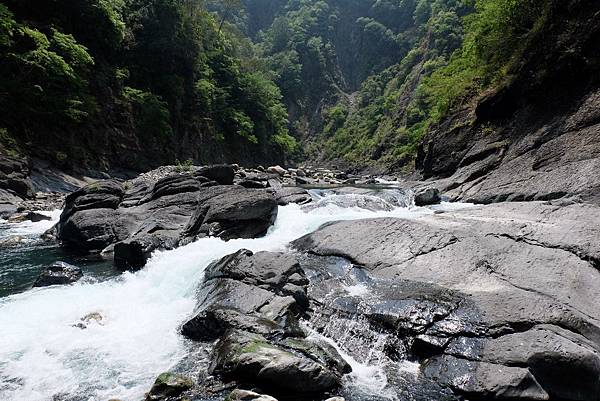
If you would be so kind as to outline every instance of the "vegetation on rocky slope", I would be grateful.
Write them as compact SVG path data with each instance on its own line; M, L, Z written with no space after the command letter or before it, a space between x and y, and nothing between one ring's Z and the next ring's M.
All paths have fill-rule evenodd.
M550 0L287 0L99 0L47 2L10 0L0 7L0 68L4 78L0 84L0 140L6 149L41 155L63 165L80 165L94 159L96 164L141 167L188 159L203 162L227 160L251 163L309 159L331 163L335 161L358 167L375 166L393 170L412 168L420 139L449 112L471 104L471 100L492 86L499 87L510 81L511 71L518 66L529 41L547 22Z
M138 167L189 158L207 162L222 158L238 159L267 158L282 159L295 145L287 130L287 114L279 90L264 70L251 67L235 53L237 39L220 29L219 22L198 3L180 0L96 0L51 2L31 0L8 1L0 5L0 122L3 146L14 152L33 153L62 164L80 165L92 161L100 165L112 162Z

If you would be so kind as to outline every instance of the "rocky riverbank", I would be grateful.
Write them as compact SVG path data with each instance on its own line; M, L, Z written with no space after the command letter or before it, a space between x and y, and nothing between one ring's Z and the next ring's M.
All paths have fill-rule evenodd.
M58 224L50 232L67 250L110 258L119 269L139 270L152 260L152 253L198 244L215 237L231 242L277 234L278 211L292 210L304 219L319 213L340 213L340 222L335 219L304 236L289 234L290 247L267 252L229 247L204 269L195 287L195 307L178 324L179 341L186 343L187 357L174 361L171 370L160 375L146 396L146 400L303 400L385 401L398 399L420 401L503 400L600 401L600 315L594 301L600 294L600 208L573 198L542 202L522 202L472 206L426 206L440 202L444 195L422 183L389 185L389 181L367 177L342 177L342 173L320 169L244 168L235 165L162 167L129 180L109 179L95 181L68 195ZM58 262L45 270L35 286L72 285L86 275L85 269ZM103 322L99 327L111 328L111 317L93 309L68 322L84 334L94 322L73 324L91 314ZM383 214L388 217L349 220L343 213L351 210ZM378 381L375 390L362 382L365 368ZM310 191L295 185L309 179L314 181L304 186L330 188Z
M232 387L260 392L242 399L322 400L333 395L351 400L388 400L389 396L349 392L339 385L352 368L342 356L367 360L375 353L394 393L408 400L600 400L600 315L594 301L600 294L598 227L600 210L592 205L552 202L494 204L435 214L412 220L389 218L331 223L291 243L297 254L254 253L243 250L210 265L198 293L198 304L192 318L182 325L182 334L207 346L218 340L208 355L209 377L198 378L175 399L212 399L226 396ZM407 375L397 368L408 360L417 367ZM336 343L336 349L322 339L328 338Z

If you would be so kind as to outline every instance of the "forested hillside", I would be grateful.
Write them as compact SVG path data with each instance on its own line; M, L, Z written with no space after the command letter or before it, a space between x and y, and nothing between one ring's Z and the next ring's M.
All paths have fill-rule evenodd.
M477 97L488 89L506 84L521 61L523 52L547 22L551 1L510 0L393 0L261 1L246 0L224 8L223 2L212 2L209 8L231 23L238 34L247 36L255 42L254 51L266 69L272 71L275 81L281 89L288 108L292 131L302 143L303 157L321 163L332 163L354 168L374 167L378 169L412 171L418 146L422 137L451 112L477 101Z
M0 127L2 145L8 153L32 155L47 159L63 167L123 167L142 169L179 160L193 159L198 162L238 161L248 163L281 162L294 146L294 142L287 132L287 114L278 88L263 70L255 68L236 55L237 39L222 30L218 20L204 9L202 3L180 0L8 0L0 4Z
M198 163L226 161L250 164L314 162L355 169L368 169L413 172L420 141L454 112L475 107L481 97L511 84L532 45L552 21L552 0L85 0L25 1L6 0L0 7L0 70L4 79L0 83L0 139L5 150L42 157L62 166L128 167L137 169L191 159Z

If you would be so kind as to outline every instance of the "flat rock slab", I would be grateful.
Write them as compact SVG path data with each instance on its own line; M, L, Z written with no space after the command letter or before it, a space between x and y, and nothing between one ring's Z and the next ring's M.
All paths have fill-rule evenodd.
M330 223L293 243L297 249L324 256L340 256L367 270L391 288L396 281L399 293L406 294L407 282L428 284L449 291L457 301L450 309L441 309L439 303L433 308L420 306L414 310L413 319L424 324L403 326L419 346L414 350L424 362L426 374L459 394L502 399L539 399L600 400L600 310L596 301L600 296L599 254L600 250L600 208L579 203L568 205L534 202L497 204L426 216L415 220L388 218ZM393 297L398 307L383 308L387 313L376 312L388 321L407 315L404 311L410 305L404 297ZM430 319L431 310L444 311L437 317ZM423 305L423 295L412 294L414 299ZM432 292L423 287L424 294Z

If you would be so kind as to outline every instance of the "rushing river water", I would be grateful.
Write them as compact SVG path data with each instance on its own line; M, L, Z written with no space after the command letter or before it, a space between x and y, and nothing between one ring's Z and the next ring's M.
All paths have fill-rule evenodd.
M242 248L273 251L285 250L289 242L318 228L322 224L330 221L385 217L417 218L434 212L429 208L406 207L406 197L400 190L386 190L377 195L336 194L325 191L313 191L316 200L310 208L293 205L280 207L276 223L263 238L226 241L214 238L206 238L172 251L157 252L142 271L134 273L117 274L107 262L76 259L58 248L34 240L57 220L59 213L52 213L53 222L6 224L0 226L0 238L18 235L24 237L25 245L2 250L0 256L0 400L11 401L66 400L105 401L112 398L139 401L157 376L185 357L189 344L178 333L178 327L193 310L195 288L202 279L204 268L212 261ZM28 289L43 263L65 260L82 266L86 277L75 285ZM354 361L354 382L383 390L387 382L377 369ZM91 320L85 330L75 326L83 317L97 312L104 318L99 321ZM450 209L458 206L446 204L439 208ZM364 290L358 286L349 290L359 292Z

